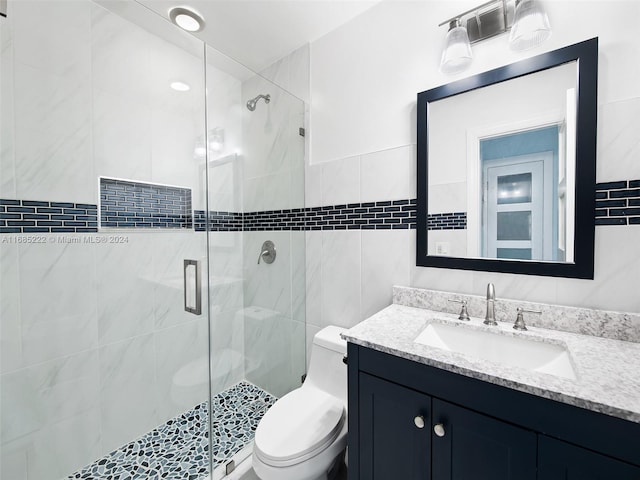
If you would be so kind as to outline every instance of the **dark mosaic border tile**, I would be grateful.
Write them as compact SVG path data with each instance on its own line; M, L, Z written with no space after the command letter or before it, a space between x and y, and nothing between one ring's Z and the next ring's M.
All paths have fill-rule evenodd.
M356 203L327 206L265 211L258 211L242 213L209 211L209 231L293 231L326 230L381 229L416 229L416 199L403 199L402 200ZM195 212L195 230L200 231L206 231L205 212L200 210Z
M97 205L79 203L5 199L0 199L0 233L94 233L98 231L98 224Z
M596 184L596 202L595 219L596 225L635 225L640 224L640 180L632 180L628 181L622 181L601 183Z
M209 224L209 231L293 231L391 229L416 229L417 199L407 199L278 210L246 212L209 211L208 218L204 210L191 211L191 191L187 189L101 178L101 185L109 185L114 195L101 191L101 226L120 228L181 228L204 232ZM96 233L98 224L96 205L56 202L0 199L0 233ZM595 225L640 225L640 180L597 183ZM465 229L467 225L466 211L428 215L428 228L432 230ZM168 189L163 198L153 198L160 195L155 189ZM116 199L110 197L117 197L122 202L115 206Z
M209 231L243 231L243 214L238 212L210 211L209 214ZM196 231L206 231L206 225L207 219L204 210L194 210L194 227Z
M467 216L466 212L451 212L449 213L429 214L428 217L427 226L428 230L459 230L467 228Z
M193 226L192 203L191 189L107 178L101 177L100 182L100 226L110 228L174 228L189 229Z
M116 450L69 476L67 479L100 480L168 479L175 480L198 480L209 477L209 455L208 404L204 402L185 413L172 419L136 440ZM211 403L212 463L214 468L225 464L233 456L253 440L258 423L267 411L275 402L276 398L254 385L247 382L241 382L214 396Z

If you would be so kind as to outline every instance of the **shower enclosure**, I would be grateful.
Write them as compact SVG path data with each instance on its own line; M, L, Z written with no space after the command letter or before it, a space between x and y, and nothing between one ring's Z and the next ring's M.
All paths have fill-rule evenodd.
M179 29L136 2L76 0L28 1L8 0L7 18L0 17L0 478L15 480L45 480L67 478L220 478L250 453L253 430L273 401L299 385L305 370L305 245L303 229L286 219L304 206L304 140L299 135L305 109L301 100ZM275 247L274 262L267 263L261 246L269 239ZM246 103L260 95L264 96L249 109Z

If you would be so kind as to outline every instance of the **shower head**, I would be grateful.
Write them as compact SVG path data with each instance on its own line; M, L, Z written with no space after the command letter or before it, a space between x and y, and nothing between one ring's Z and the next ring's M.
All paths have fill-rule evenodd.
M263 98L266 104L270 103L270 94L263 95L261 94L254 98L247 101L246 105L248 109L248 110L253 111L255 110L257 102L262 98Z

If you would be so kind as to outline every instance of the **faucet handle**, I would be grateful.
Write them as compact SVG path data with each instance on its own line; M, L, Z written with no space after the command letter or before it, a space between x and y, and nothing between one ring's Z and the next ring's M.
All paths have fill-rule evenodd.
M462 304L461 311L458 318L460 320L467 321L471 320L467 310L467 300L461 300L449 299L450 302L453 302Z
M517 315L516 320L513 326L513 329L524 331L528 330L524 320L523 313L528 313L539 314L543 313L540 311L526 310L518 306L517 311Z

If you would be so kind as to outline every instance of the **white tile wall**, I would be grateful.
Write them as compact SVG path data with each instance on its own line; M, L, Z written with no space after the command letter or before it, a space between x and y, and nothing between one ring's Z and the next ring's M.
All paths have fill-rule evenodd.
M335 325L345 327L355 324L361 319L361 231L357 230L349 231L324 231L320 233L322 240L321 258L322 298L322 316L320 326Z
M102 426L101 439L102 451L109 452L144 434L159 424L158 405L160 398L155 387L156 381L155 347L153 334L147 334L106 345L98 350L100 365L99 369L100 387L100 418Z
M361 173L360 178L361 201L365 202L404 199L412 198L416 189L415 175L416 165L415 158L416 154L414 145L406 146L372 153L361 156L360 169Z
M5 21L0 29L0 97L2 101L2 108L0 112L0 120L2 127L0 134L0 197L5 198L11 198L15 196L15 176L14 141L15 127L13 90L14 92L14 70L13 61L14 57L13 38L13 25Z
M360 192L360 175L361 167L360 156L356 156L346 158L338 162L330 162L322 164L322 204L327 206L360 202L361 197Z

